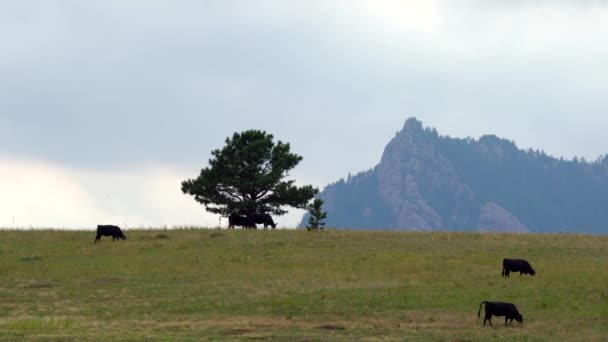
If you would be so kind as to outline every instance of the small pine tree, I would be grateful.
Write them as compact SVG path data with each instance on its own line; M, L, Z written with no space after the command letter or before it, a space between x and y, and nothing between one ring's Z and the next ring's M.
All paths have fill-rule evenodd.
M318 198L316 198L308 207L310 216L308 223L307 230L311 231L312 230L323 230L325 224L324 220L325 220L327 216L327 212L322 212L322 206L324 201Z

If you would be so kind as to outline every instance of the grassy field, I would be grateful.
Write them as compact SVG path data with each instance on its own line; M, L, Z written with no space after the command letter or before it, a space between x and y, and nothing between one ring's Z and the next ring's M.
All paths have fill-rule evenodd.
M114 243L105 236L99 245L93 245L94 232L46 231L0 231L0 341L183 341L194 340L370 341L608 341L608 236L456 233L420 233L329 231L314 233L303 231L234 231L202 230L151 230L127 231L128 240ZM524 317L524 323L504 327L504 320L494 318L494 327L481 327L483 319L476 318L481 300L514 302ZM512 274L508 280L500 277L502 257L521 257L529 260L538 273L535 277Z

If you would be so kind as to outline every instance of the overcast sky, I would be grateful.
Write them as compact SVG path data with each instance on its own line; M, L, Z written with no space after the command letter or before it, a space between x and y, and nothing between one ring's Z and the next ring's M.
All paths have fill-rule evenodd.
M595 158L608 152L608 43L608 1L411 1L381 0L153 1L149 0L53 1L0 1L0 226L91 228L101 222L128 226L216 225L219 217L208 214L191 197L181 194L180 181L197 176L209 158L211 149L222 148L224 139L237 130L262 129L291 144L293 151L305 159L290 175L300 183L323 187L331 182L374 166L379 161L384 147L410 115L454 138L490 134L513 140L522 148L539 148L554 156ZM280 226L296 226L301 211L277 219Z

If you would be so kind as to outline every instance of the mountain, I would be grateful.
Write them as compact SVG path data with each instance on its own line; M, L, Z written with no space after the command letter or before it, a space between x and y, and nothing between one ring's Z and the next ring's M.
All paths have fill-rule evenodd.
M521 150L511 141L488 135L477 139L468 138L462 139L439 135L436 129L425 127L416 118L410 118L385 148L380 163L371 169L327 186L318 196L325 201L324 210L328 212L327 227L362 229L487 231L608 233L608 154L593 162L576 159L571 160L557 159L537 150ZM308 219L306 214L299 226L305 226Z

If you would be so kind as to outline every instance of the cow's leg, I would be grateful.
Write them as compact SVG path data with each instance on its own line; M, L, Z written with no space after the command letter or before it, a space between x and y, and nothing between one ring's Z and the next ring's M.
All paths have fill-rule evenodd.
M95 243L100 242L101 236L101 234L97 234L95 240L94 244Z
M488 322L489 322L491 326L491 322L490 318L486 317L485 316L484 321L483 327L485 327L487 321Z
M505 318L505 326L507 326L508 317L506 315Z

